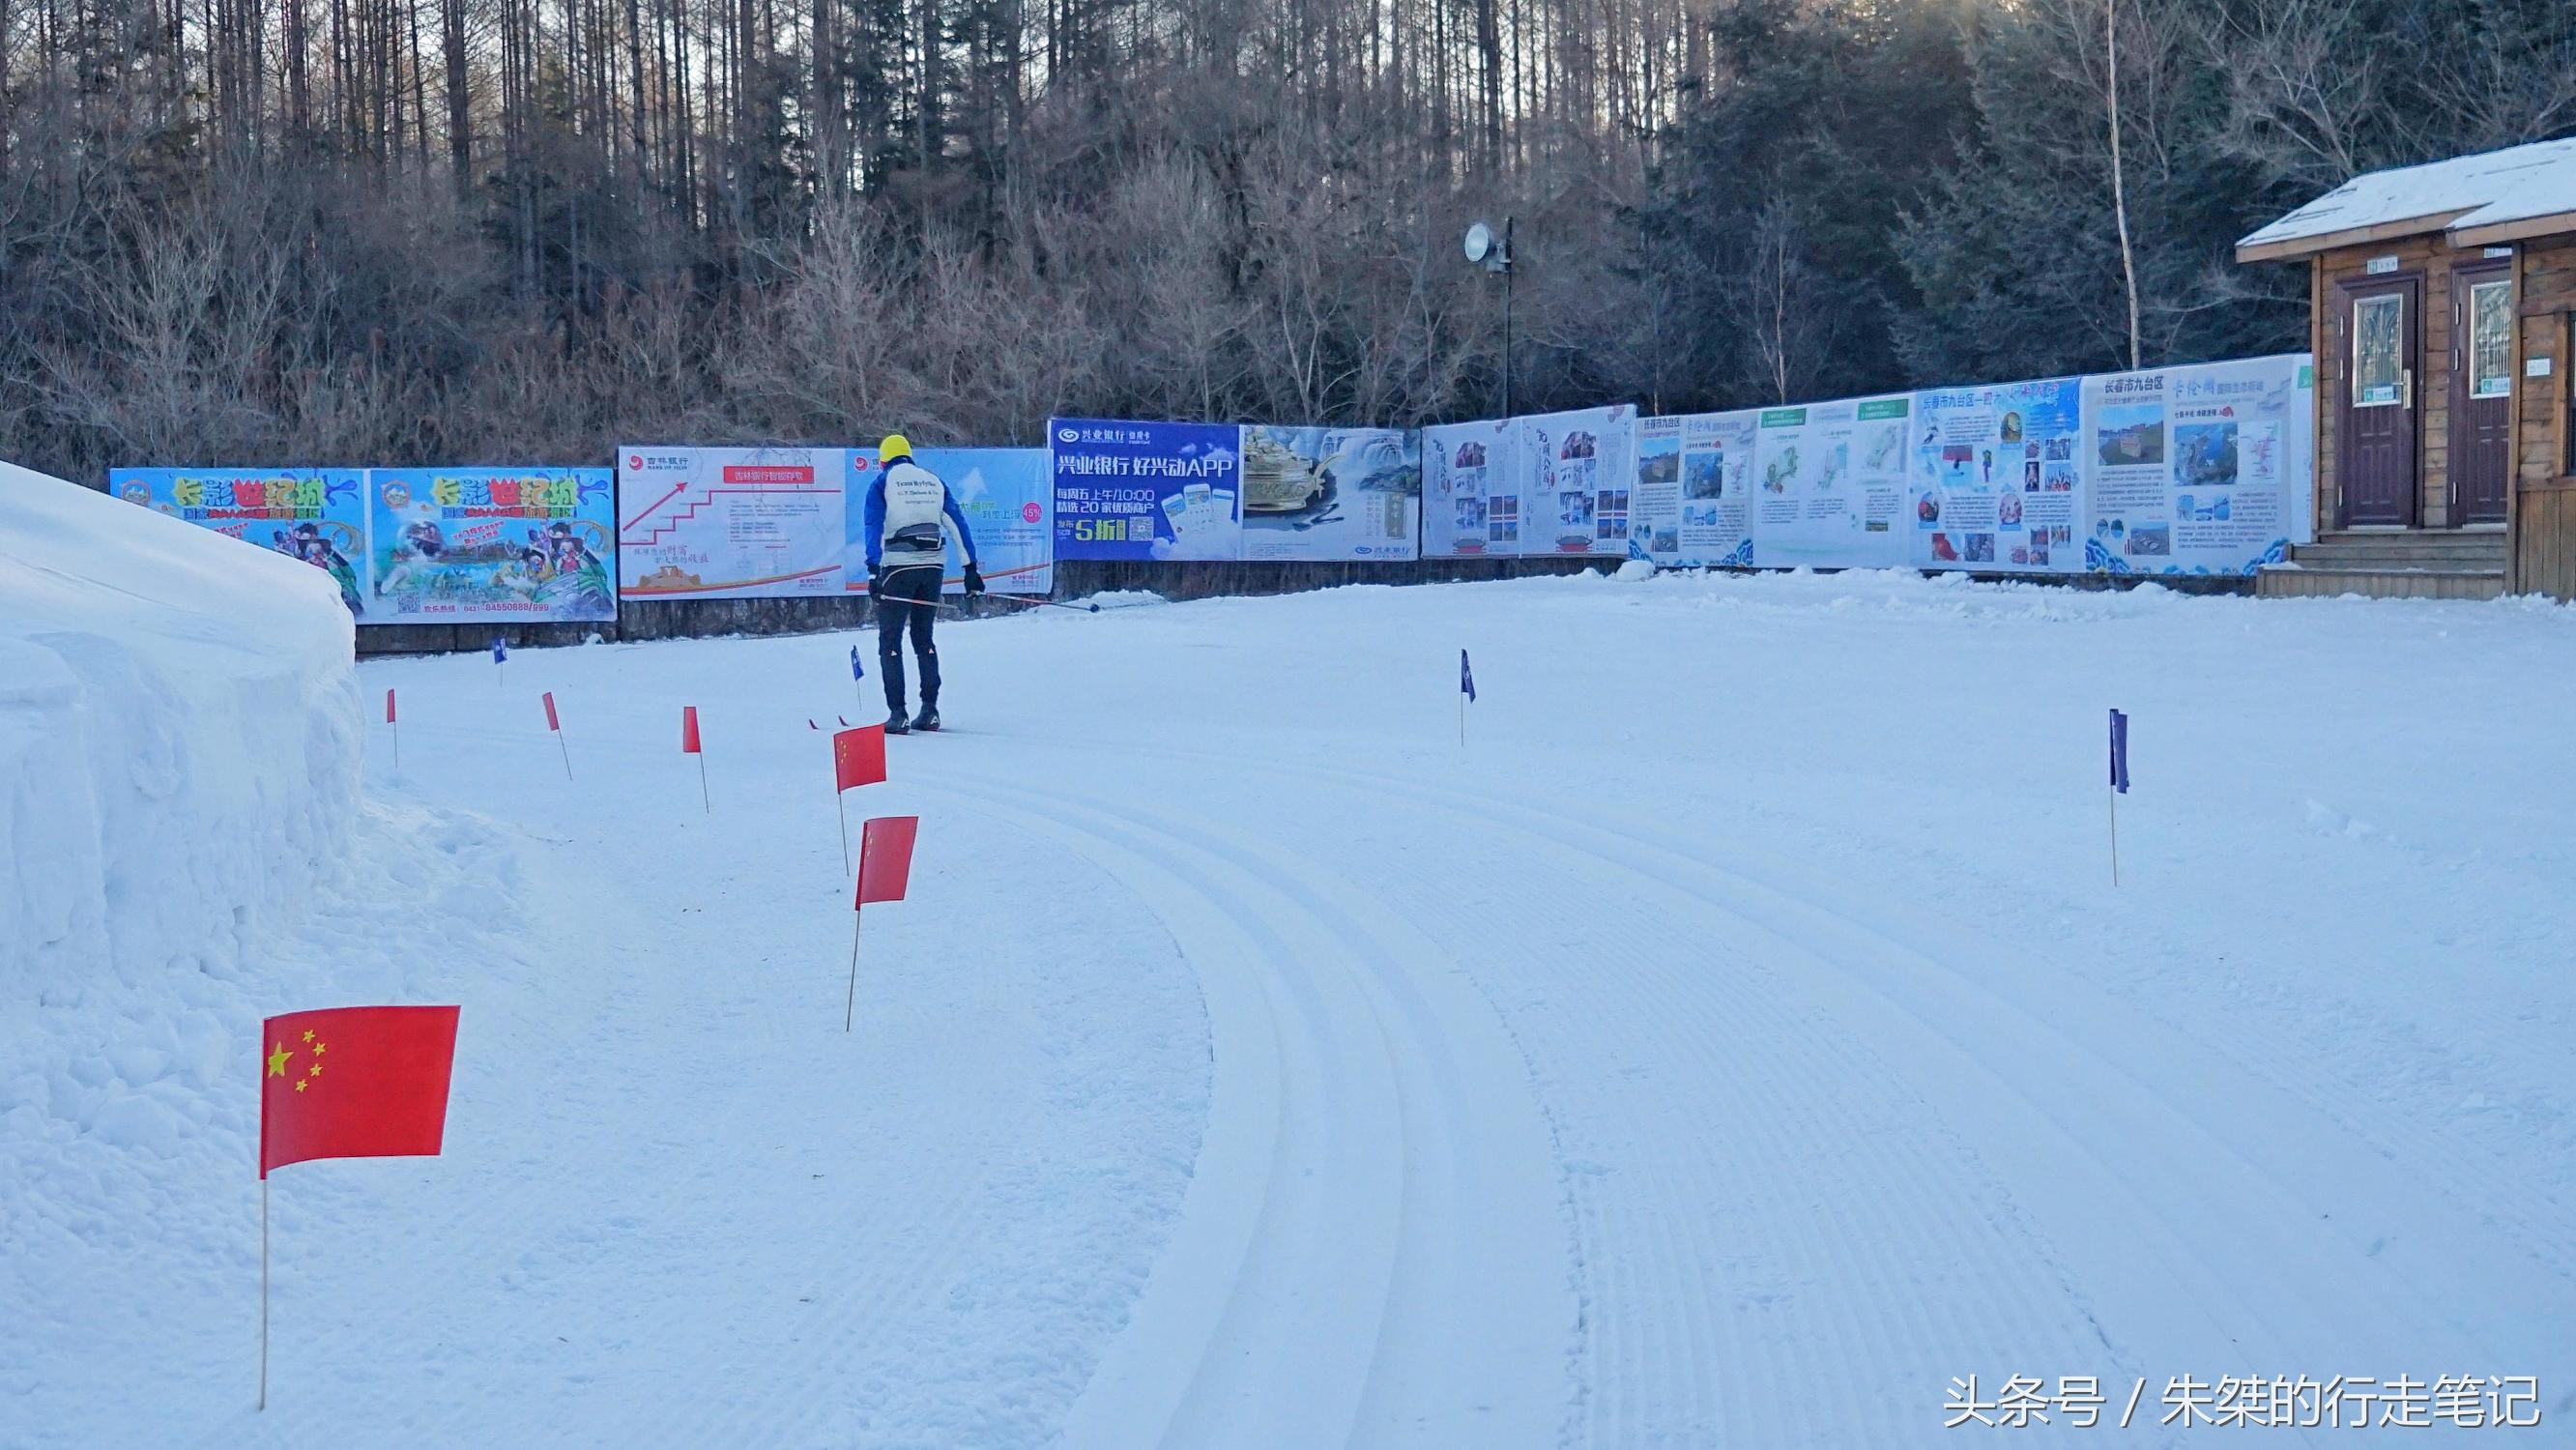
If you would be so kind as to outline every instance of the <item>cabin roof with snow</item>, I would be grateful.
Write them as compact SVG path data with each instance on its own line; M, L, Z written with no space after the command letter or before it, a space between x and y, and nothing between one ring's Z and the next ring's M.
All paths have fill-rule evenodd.
M2576 232L2576 137L2530 144L2361 175L2241 239L2236 247L2239 262L2288 259L2406 236L2443 234L2455 248L2495 245L2547 234Z

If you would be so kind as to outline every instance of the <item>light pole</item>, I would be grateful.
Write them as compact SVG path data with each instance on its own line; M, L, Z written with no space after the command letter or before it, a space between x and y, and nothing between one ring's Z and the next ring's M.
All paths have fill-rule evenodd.
M1504 293L1503 392L1501 417L1512 417L1513 373L1512 290L1513 264L1513 218L1507 216L1499 239L1487 224L1478 221L1469 227L1464 238L1464 250L1468 260L1502 276Z

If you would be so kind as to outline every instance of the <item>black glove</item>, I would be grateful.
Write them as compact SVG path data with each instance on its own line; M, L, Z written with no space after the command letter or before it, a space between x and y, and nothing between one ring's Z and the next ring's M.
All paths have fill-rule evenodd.
M986 592L985 582L976 564L970 561L964 568L964 591L969 596L977 596Z
M869 591L872 597L882 599L886 596L886 588L887 570L880 564L871 571Z

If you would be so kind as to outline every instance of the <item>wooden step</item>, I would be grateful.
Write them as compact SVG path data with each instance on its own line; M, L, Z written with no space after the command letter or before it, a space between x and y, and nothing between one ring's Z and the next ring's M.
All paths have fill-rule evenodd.
M2315 543L2292 546L2292 560L2311 567L2374 570L2430 569L2478 572L2504 569L2507 537L2499 530L2472 531L2416 531L2377 533L2338 532L2325 534Z
M2505 574L2499 553L2498 566L2492 569L2454 568L2386 568L2323 566L2301 559L2285 565L2266 565L2257 575L2257 594L2261 597L2300 597L2360 595L2365 597L2486 600L2501 597L2505 591Z

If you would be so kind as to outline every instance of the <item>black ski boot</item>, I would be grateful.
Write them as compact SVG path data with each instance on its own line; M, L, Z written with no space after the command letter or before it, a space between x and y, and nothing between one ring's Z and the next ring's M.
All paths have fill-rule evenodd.
M919 713L912 719L910 728L915 731L928 732L937 732L941 727L940 717L934 704L925 703Z
M908 733L912 728L903 709L898 705L892 711L884 726L884 732L888 735L900 735Z

